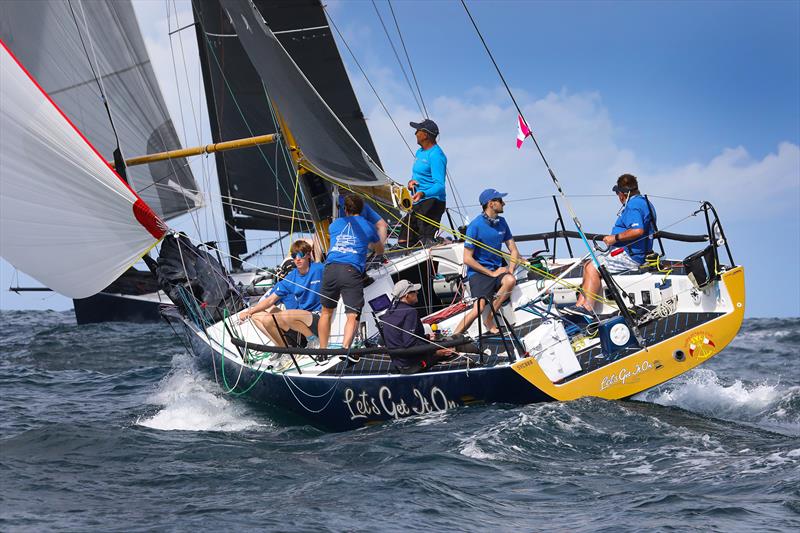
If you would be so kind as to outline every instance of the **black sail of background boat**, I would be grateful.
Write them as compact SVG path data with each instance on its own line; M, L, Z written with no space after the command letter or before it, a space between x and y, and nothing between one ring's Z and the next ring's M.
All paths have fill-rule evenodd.
M559 311L560 305L574 303L585 257L561 257L554 253L558 238L596 236L566 231L556 200L556 231L518 236L517 240L545 240L547 250L516 265L517 284L506 309L495 317L501 334L482 332L479 320L457 339L449 336L471 303L462 260L465 236L455 228L441 228L455 238L429 247L413 248L370 260L357 346L348 350L274 346L250 321L240 322L235 314L247 305L246 298L215 255L203 249L186 236L165 231L162 223L144 210L142 200L128 194L119 201L121 219L129 202L137 220L129 238L139 256L146 252L149 240L162 241L158 261L149 260L161 287L175 305L163 314L184 338L200 365L210 371L224 392L273 409L293 413L321 428L343 430L398 418L446 411L460 406L496 402L517 404L594 396L621 400L666 382L718 354L736 336L744 315L744 270L734 262L717 213L709 202L700 202L695 213L705 221L704 235L689 236L657 231L649 238L703 243L701 249L682 260L669 260L662 251L637 270L605 278L604 292L595 296L599 323L579 324ZM336 187L366 196L389 214L402 207L400 188L383 171L363 139L334 112L276 34L280 30L302 44L304 29L314 32L315 38L332 37L326 23L314 28L271 26L269 15L247 0L195 1L199 37L207 44L206 70L211 70L212 57L235 36L268 98L267 105L293 169L282 184L302 193L314 231L324 245L326 224L316 193L332 205ZM441 335L412 351L454 348L455 356L412 376L391 373L391 356L406 354L383 346L381 317L394 282L402 278L422 283L427 316L422 321ZM39 280L71 295L70 282L51 272L36 270L29 251L9 239L8 258L36 271ZM2 69L16 80L11 96L20 98L27 83L5 46ZM219 118L227 113L219 83L206 73L206 85L212 80L218 135L223 131ZM341 340L344 310L340 302L333 324L332 341ZM242 219L261 216L245 209L247 198L240 198L230 210ZM36 180L36 165L19 154L26 179ZM74 150L86 148L65 128ZM29 126L15 117L21 133ZM356 363L340 356L358 355ZM113 274L113 264L99 274ZM240 219L238 229L246 229L247 222ZM2 200L12 208L14 197ZM325 17L317 1L311 3Z

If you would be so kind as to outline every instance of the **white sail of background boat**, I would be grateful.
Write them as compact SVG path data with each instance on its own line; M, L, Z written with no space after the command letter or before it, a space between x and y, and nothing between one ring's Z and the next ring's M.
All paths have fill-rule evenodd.
M15 58L4 42L0 41L0 77L2 81L0 163L0 254L18 268L63 294L75 298L90 296L108 285L155 245L167 230L155 213L113 170Z

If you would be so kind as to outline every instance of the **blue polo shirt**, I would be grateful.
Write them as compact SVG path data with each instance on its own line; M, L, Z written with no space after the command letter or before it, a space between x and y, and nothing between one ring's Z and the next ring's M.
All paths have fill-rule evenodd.
M611 234L617 234L630 229L645 229L645 236L641 237L631 244L625 244L615 245L614 248L624 247L627 253L631 258L639 263L643 263L647 254L652 251L653 245L652 237L648 237L653 233L653 222L656 215L655 209L650 202L650 208L648 210L648 202L642 195L637 195L630 198L617 219L611 231ZM652 208L652 216L649 212Z
M421 201L433 198L446 202L446 188L445 190L447 158L441 148L437 144L426 150L418 149L415 155L415 160L412 170L412 178L418 182L416 192L422 192L424 195Z
M379 242L379 237L373 225L361 215L337 218L329 227L331 245L326 260L326 264L339 263L352 265L362 272L364 272L369 243Z
M321 309L320 296L321 282L324 269L323 264L311 262L307 273L303 276L296 268L275 285L270 294L277 294L287 309L299 309L309 311L317 311Z
M513 236L507 223L503 217L497 217L497 223L493 225L489 222L485 215L481 214L472 221L468 226L466 231L466 235L470 240L479 242L493 249L500 250L503 243L513 238ZM495 270L504 264L503 258L496 253L486 250L482 247L477 246L468 240L464 246L473 250L473 257L481 265L490 270ZM468 266L467 271L467 276L471 277L475 272L472 268Z
M372 224L374 225L378 223L382 218L369 204L365 202L362 211L360 215ZM343 217L346 215L345 210L344 203L345 197L340 195L338 202L339 209L338 214L339 217Z

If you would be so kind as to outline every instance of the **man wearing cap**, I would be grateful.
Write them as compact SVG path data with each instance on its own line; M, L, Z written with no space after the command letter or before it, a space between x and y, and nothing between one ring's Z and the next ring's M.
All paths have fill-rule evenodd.
M596 256L600 263L606 266L609 273L614 274L638 269L652 249L653 244L652 235L654 231L656 214L654 206L640 194L637 178L630 174L623 174L617 179L617 183L611 190L616 193L622 206L610 235L604 236L603 241L610 249L609 253ZM582 291L578 298L576 305L563 308L567 313L582 315L590 320L594 320L593 305L595 296L600 291L601 285L600 273L591 261L584 265Z
M363 285L363 278L368 250L372 249L376 254L383 254L384 247L373 225L360 216L364 205L363 199L355 195L350 195L345 198L345 216L336 219L329 227L331 245L326 259L322 282L321 297L322 311L319 323L320 348L326 349L328 345L333 314L341 297L345 306L346 322L343 334L342 346L348 349L353 339L358 325L358 317L364 304Z
M504 212L504 198L508 194L492 189L486 189L479 195L479 201L484 211L467 226L463 261L467 267L467 273L471 296L476 299L475 304L454 331L454 335L464 332L482 312L484 299L491 301L497 293L492 305L496 312L508 298L517 281L513 273L519 258L519 252L508 225L500 214ZM507 267L499 252L504 242L511 255L510 263ZM494 322L493 313L490 313L485 322L487 331L494 333L498 331Z
M418 123L410 121L410 126L415 129L416 142L420 146L415 155L415 160L412 170L412 176L407 186L413 193L412 199L413 205L412 210L406 218L399 245L414 244L419 241L426 243L433 241L437 230L437 226L445 210L446 204L446 174L447 158L436 140L439 134L439 128L433 120L426 119ZM436 225L431 224L413 215L420 215L433 221Z
M418 292L421 288L421 284L414 284L404 279L398 281L394 286L392 293L393 299L393 306L382 316L383 328L383 336L386 347L391 349L406 348L428 344L423 325L418 316L416 306L418 302ZM418 354L409 354L408 356L392 355L391 372L410 374L429 369L442 357L452 355L452 350L440 349L432 353Z

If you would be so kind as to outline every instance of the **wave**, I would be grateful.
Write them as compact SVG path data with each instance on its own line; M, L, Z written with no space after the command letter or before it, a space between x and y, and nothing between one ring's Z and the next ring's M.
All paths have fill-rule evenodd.
M173 357L173 370L162 380L157 389L149 398L148 402L162 407L154 414L140 417L135 424L153 429L163 430L238 432L265 426L262 422L248 416L247 408L237 399L223 396L218 385L205 378L193 368L191 358L184 352Z
M759 383L749 384L738 379L726 385L712 369L701 368L659 387L636 395L632 399L667 406L674 406L711 417L737 422L742 422L770 430L794 436L800 435L800 387L796 386L783 387L779 384Z

